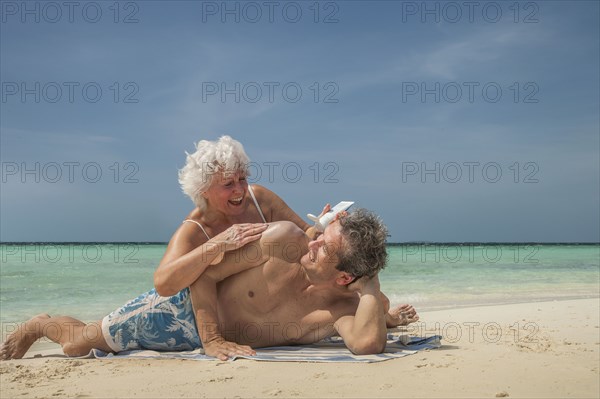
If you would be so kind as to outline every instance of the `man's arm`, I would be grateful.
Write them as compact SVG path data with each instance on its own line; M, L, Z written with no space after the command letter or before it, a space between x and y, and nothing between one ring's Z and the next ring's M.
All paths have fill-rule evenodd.
M378 277L376 276L370 279L364 277L349 286L349 288L358 291L360 296L360 301L354 316L343 316L335 322L334 327L343 339L347 347L354 353L360 355L374 354L383 352L386 346L387 338L386 318L384 309L384 305L380 296L380 290Z
M293 239L295 235L304 236L303 232L292 223L288 222L272 223L262 235L260 240L249 243L244 247L235 251L228 252L220 263L211 267L197 280L189 287L198 331L206 354L224 360L237 354L242 355L252 355L256 353L248 346L240 345L226 340L221 336L217 308L218 304L217 291L217 283L237 273L262 265L271 258L284 256L282 252L284 245L280 245L284 239ZM246 254L252 254L252 256L243 256Z
M252 249L253 253L258 253L262 256L245 257L240 251L226 254L220 263L211 267L190 286L190 293L198 331L201 340L206 354L224 360L235 355L254 355L255 353L250 347L236 344L225 340L220 333L220 329L217 308L218 304L217 297L217 283L232 275L262 264L268 260L268 254L260 246L258 241L245 245L246 250Z
M190 286L190 290L197 328L206 355L216 357L221 360L225 360L235 355L255 355L255 351L248 346L236 344L225 340L220 333L219 321L217 310L217 280L210 276L204 275Z

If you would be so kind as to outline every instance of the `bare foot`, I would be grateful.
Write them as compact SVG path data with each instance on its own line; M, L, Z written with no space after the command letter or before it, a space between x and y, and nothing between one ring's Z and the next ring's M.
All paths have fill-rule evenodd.
M393 323L397 326L405 326L415 322L419 320L419 316L413 306L409 304L405 304L403 305L399 305L395 307L390 309L388 313L388 319L391 319Z
M41 337L40 321L51 317L47 314L40 314L21 324L14 332L9 335L4 343L0 347L0 360L19 359L23 357L36 340Z

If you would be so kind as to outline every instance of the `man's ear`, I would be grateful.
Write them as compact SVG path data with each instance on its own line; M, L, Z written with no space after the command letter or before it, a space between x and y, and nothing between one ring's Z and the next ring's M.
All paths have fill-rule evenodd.
M356 278L353 276L345 272L342 272L336 279L337 284L342 286L346 286L352 283Z

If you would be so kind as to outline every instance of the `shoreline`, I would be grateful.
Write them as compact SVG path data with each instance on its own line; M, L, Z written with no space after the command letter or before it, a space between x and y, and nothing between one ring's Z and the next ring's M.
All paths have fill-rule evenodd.
M512 300L501 301L496 298L490 298L489 301L475 302L454 303L446 305L441 305L434 302L426 303L422 305L412 305L416 307L419 306L417 310L424 309L421 313L427 313L455 309L463 309L487 307L524 304L546 302L555 302L577 300L596 299L600 299L600 294L575 294L573 295L555 296L537 297L533 298L525 297L516 297Z
M45 356L33 358L36 352L29 352L26 359L0 362L0 397L7 397L180 397L421 397L492 397L507 394L511 397L598 397L600 393L600 298L589 298L458 308L421 312L421 320L405 329L411 335L429 336L441 332L444 337L441 348L379 363L367 364L345 363L289 363L261 362L242 359L231 362L176 360L124 360L66 359L49 353L60 353L60 349L44 350Z

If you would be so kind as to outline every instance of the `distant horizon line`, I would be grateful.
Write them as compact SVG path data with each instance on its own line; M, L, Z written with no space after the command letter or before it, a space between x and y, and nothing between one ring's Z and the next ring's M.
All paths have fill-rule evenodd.
M404 242L388 242L385 244L392 246L427 245L453 245L457 246L466 245L600 245L600 242L585 241L571 242L547 242L525 241L520 242L516 241L511 242L495 241L477 242L479 241L450 242L438 241L408 241ZM70 244L81 245L91 245L95 244L110 245L130 245L135 244L140 245L167 245L169 242L139 241L0 241L0 245L37 245L43 244L50 245L66 245Z

